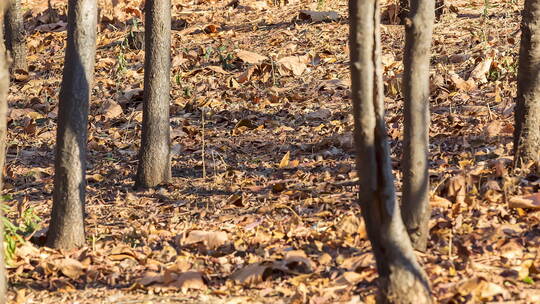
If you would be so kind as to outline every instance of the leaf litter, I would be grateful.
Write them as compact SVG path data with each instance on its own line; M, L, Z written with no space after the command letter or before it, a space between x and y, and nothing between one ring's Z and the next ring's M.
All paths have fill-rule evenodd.
M63 62L66 2L52 0L52 11L45 0L22 0L28 37L30 72L16 73L9 97L9 145L6 170L7 215L16 232L7 239L15 247L7 266L12 286L9 296L12 303L134 303L374 303L377 273L360 211L354 203L357 192L350 112L346 1L173 1L171 128L173 151L173 182L161 188L142 192L132 191L142 115L144 49L129 34L143 32L141 0L99 1L101 9L95 80L89 121L86 222L88 247L62 252L43 247L51 204L56 113ZM540 302L540 216L538 209L539 178L533 172L511 172L512 120L518 52L519 15L522 3L494 0L486 10L484 1L453 1L435 28L431 77L431 154L432 216L428 252L417 254L428 274L437 302L453 303L498 302L535 303ZM402 185L399 169L403 132L402 73L403 27L397 24L394 1L383 1L382 41L388 130L398 191Z

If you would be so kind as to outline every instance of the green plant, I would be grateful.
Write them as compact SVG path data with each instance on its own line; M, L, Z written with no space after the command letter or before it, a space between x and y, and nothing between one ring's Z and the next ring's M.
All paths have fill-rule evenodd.
M208 61L213 53L214 53L214 49L210 46L206 48L204 52L204 56L205 60L207 60Z
M224 70L230 70L234 69L234 65L232 63L234 59L234 56L230 53L229 53L225 55L220 54L219 56L220 58L220 62Z
M488 17L488 9L491 7L490 2L489 0L484 0L483 15L484 19L487 19Z
M186 98L190 98L192 96L192 92L190 88L186 86L187 87L183 87L184 95Z
M34 208L28 208L22 211L21 216L18 221L14 223L4 216L0 217L4 226L4 241L6 245L5 250L6 262L11 261L14 257L16 249L19 245L25 242L27 237L28 237L38 230L42 220L35 212ZM9 211L9 207L1 202L2 213L5 213ZM10 197L3 196L1 201L11 200Z
M120 47L119 53L118 53L117 57L117 61L115 71L116 74L124 72L127 68L127 61L125 57L124 51L125 47L124 43L127 43L124 41Z

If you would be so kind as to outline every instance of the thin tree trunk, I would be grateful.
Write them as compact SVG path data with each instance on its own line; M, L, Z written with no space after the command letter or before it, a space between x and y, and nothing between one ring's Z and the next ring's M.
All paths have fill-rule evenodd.
M154 187L166 183L171 179L170 128L169 116L170 68L171 22L170 0L147 0L145 6L145 56L144 89L142 135L139 157L139 162L135 187L140 188Z
M47 238L47 245L56 248L71 248L80 246L85 243L84 225L85 179L88 111L91 87L94 69L97 20L97 7L96 0L68 0L68 35L62 84L60 93L55 166L55 173L53 203L51 221Z
M402 216L414 248L420 251L426 251L429 233L428 226L430 217L428 160L429 148L429 126L430 122L429 105L430 94L429 82L430 51L434 19L434 0L412 0L410 15L405 20L406 34L404 56L404 126L403 181Z
M526 0L522 13L521 32L521 39L518 72L517 95L516 101L515 118L514 148L515 152L515 163L518 167L532 162L537 165L537 170L540 170L540 0Z
M7 112L8 106L7 99L9 83L9 77L6 56L6 51L4 45L0 42L0 192L3 188L3 177L2 175L6 157L7 123ZM0 219L0 303L7 303L7 277L4 263L5 261L3 244L4 232L3 223ZM0 24L1 26L4 16L5 3L0 3ZM3 28L0 26L0 41L3 41ZM0 209L0 217L4 216L3 215L2 209ZM4 201L0 201L1 205Z
M20 4L20 0L8 0L9 2L8 8L6 12L5 24L6 32L6 45L11 54L13 60L11 67L16 70L27 70L25 31Z
M408 236L404 226L396 199L384 118L380 31L380 5L378 0L349 0L351 73L352 85L351 89L355 122L355 140L357 152L356 160L360 187L359 200L376 261L379 274L380 303L412 303L416 304L431 303L430 288L425 274L417 262Z

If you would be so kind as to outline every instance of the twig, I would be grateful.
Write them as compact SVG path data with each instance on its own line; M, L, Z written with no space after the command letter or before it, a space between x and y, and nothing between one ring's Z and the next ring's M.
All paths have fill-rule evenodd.
M202 110L202 158L203 174L203 178L206 178L206 173L205 154L205 112L204 107L200 110Z

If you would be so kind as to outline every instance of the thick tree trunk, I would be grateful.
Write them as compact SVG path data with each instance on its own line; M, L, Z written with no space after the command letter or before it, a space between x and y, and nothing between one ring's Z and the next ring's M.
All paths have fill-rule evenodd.
M404 55L404 122L405 128L404 132L403 181L402 216L414 248L420 251L426 251L429 233L428 224L430 218L428 161L429 147L429 127L430 123L429 106L430 93L429 84L430 49L432 37L434 18L434 2L430 0L411 0L411 10L409 15L405 20L406 37Z
M405 24L405 18L410 14L411 8L411 3L415 0L399 0L399 16L400 18L402 23ZM435 0L435 4L434 9L436 20L439 20L444 12L446 4L445 5L445 0Z
M417 262L408 236L404 226L396 199L384 118L380 31L379 0L349 0L351 74L352 84L351 89L355 122L355 140L357 152L356 160L360 186L359 201L366 224L367 231L376 260L379 274L380 303L412 303L416 304L431 303L430 288L425 274Z
M515 128L514 139L515 161L516 166L524 165L532 162L536 164L538 169L540 169L540 0L526 0L522 13L521 32L521 39L519 59L517 93L515 115Z
M145 59L143 116L141 146L139 156L139 162L135 187L140 188L147 188L166 183L171 179L170 130L169 114L170 68L171 22L170 0L147 0L145 6Z
M4 45L0 42L0 192L3 188L3 178L2 174L5 162L6 154L7 124L7 111L8 107L7 100L9 81L9 77L6 56L6 51ZM6 294L7 290L7 277L4 262L5 261L3 244L4 230L2 221L0 221L0 303L7 303L7 298ZM4 4L0 2L0 24L1 26L4 16ZM0 41L2 41L4 36L2 28L0 25ZM0 208L0 218L3 214Z
M96 0L68 0L68 35L61 91L60 91L55 170L53 205L50 225L47 240L47 245L56 248L71 248L85 244L84 224L83 220L84 216L86 155L87 127L89 101L94 69L97 20L97 5Z
M11 54L13 61L11 67L16 70L27 70L26 49L25 32L21 9L20 6L20 0L5 0L9 2L8 8L6 12L5 24L6 34L6 45Z

